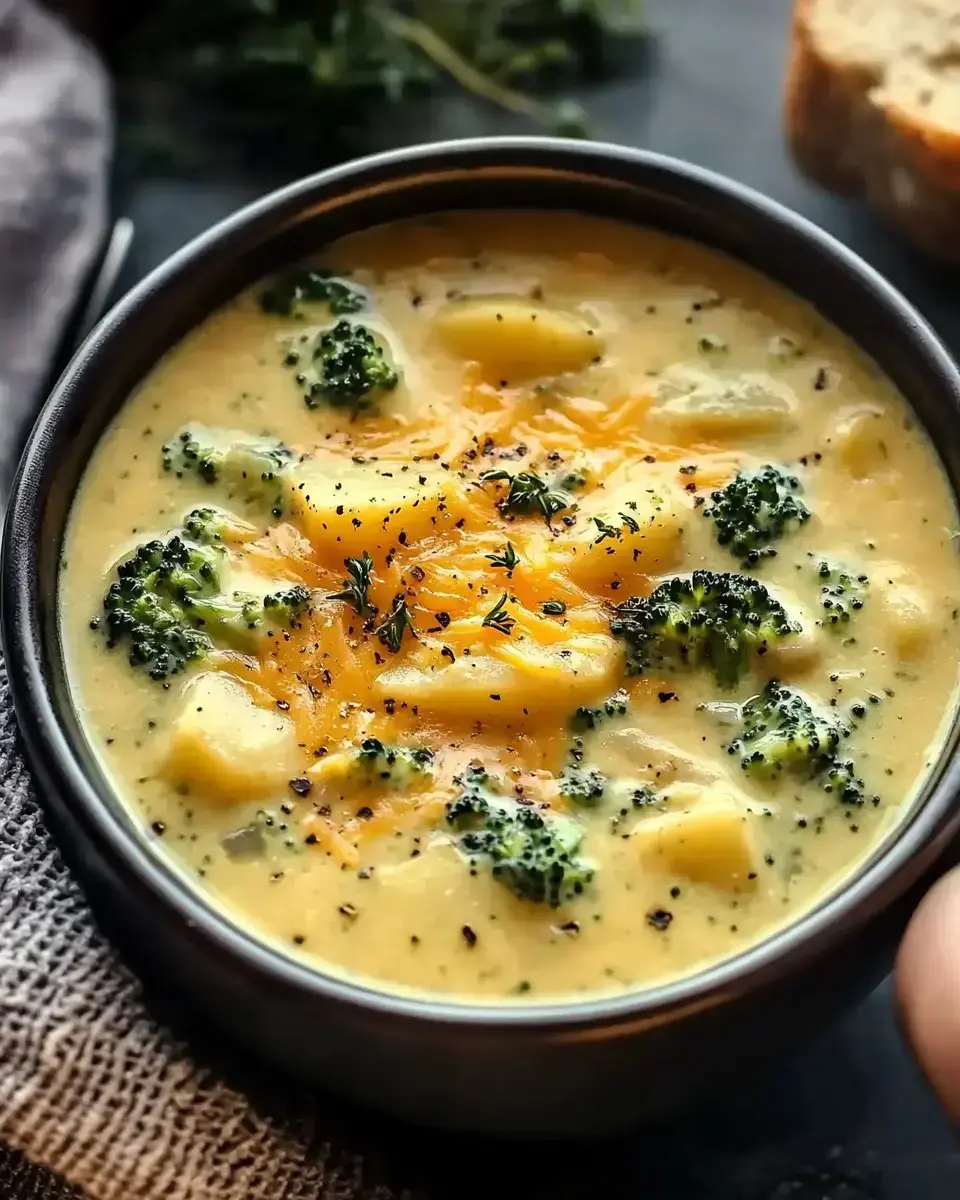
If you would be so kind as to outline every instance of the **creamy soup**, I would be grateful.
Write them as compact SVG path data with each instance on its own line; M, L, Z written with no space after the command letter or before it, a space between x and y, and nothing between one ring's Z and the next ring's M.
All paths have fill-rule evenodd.
M759 275L687 242L568 213L443 215L354 235L226 305L173 350L123 407L92 458L73 508L61 584L61 620L73 692L91 743L143 834L231 916L294 956L395 988L507 1000L650 986L740 951L801 915L850 874L906 810L941 747L956 699L960 595L954 502L933 450L889 382L819 315Z

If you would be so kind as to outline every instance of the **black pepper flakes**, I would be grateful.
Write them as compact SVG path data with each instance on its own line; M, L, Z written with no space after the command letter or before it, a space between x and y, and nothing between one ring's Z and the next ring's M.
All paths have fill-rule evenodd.
M471 926L464 924L461 929L461 934L466 945L471 949L476 946L478 939L478 935Z
M303 797L309 795L312 789L312 782L309 778L303 777L299 777L289 780L289 788L298 796Z
M661 908L657 908L649 911L646 915L647 924L656 930L662 932L667 930L673 919L673 914L669 911Z

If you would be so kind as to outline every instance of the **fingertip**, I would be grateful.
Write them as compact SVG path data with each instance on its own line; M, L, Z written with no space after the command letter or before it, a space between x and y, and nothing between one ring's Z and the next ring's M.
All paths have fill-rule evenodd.
M960 869L956 869L939 880L925 897L912 917L898 954L896 969L896 995L903 1029L925 1074L953 1119L960 1122Z

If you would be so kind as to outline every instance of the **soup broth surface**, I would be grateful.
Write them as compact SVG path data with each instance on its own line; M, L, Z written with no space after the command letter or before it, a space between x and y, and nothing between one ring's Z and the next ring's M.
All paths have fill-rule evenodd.
M802 914L850 874L906 810L940 750L954 705L958 668L956 509L935 454L894 389L833 327L769 280L710 251L660 234L571 214L502 212L443 215L351 235L317 257L315 274L283 275L231 301L176 347L127 402L92 457L71 514L61 582L61 622L73 694L92 745L142 833L234 918L298 957L395 988L506 1001L651 986L742 950ZM122 564L153 538L156 571ZM160 594L164 631L144 595ZM373 339L356 355L357 326ZM792 742L774 727L795 721Z

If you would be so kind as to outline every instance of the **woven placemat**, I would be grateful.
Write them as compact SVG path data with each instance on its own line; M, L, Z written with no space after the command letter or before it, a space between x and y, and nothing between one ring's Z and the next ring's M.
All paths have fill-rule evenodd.
M94 921L82 891L49 834L22 757L4 667L0 666L0 1140L83 1188L92 1200L378 1200L413 1193L385 1187L379 1159L343 1115L289 1082L248 1067L225 1048L210 1044L201 1064L180 1036L148 1006L140 985ZM25 1188L12 1196L66 1196L14 1155L4 1169Z

